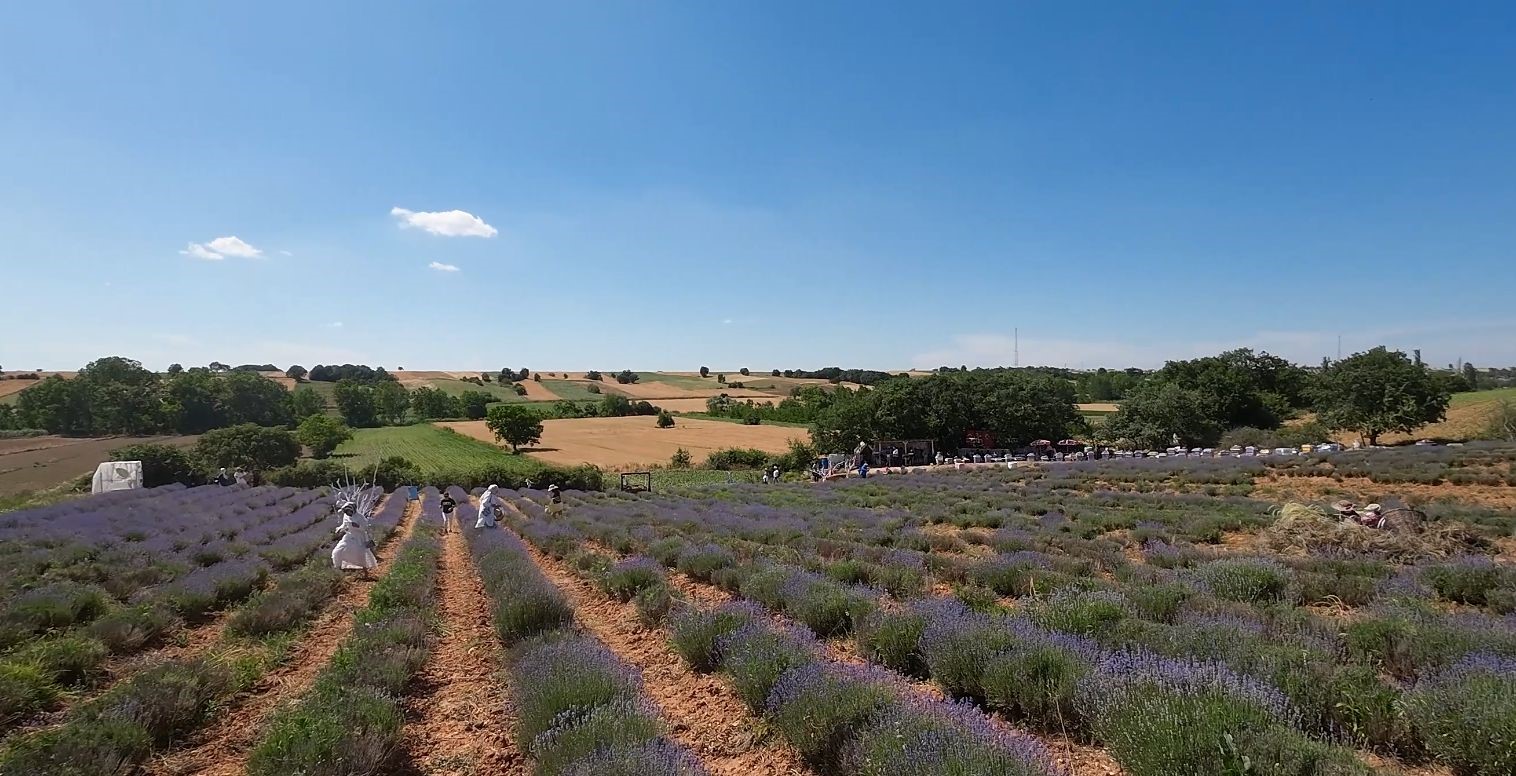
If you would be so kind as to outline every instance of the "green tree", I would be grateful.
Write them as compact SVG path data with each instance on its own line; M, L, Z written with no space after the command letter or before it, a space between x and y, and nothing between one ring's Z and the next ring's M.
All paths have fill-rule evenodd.
M297 430L297 438L305 447L309 448L313 457L319 459L327 458L341 443L352 438L352 431L339 421L329 416L320 414L310 416L301 422Z
M726 376L723 372L722 374L718 374L717 378L717 382L724 385L727 381Z
M205 473L186 449L178 446L162 444L138 444L112 450L110 454L114 460L133 460L142 462L143 487L156 487L176 483L181 483L188 486L203 485L206 481Z
M1174 384L1196 393L1201 399L1200 408L1211 422L1226 428L1245 426L1268 429L1276 428L1297 411L1309 405L1308 375L1303 369L1268 353L1256 353L1248 349L1239 349L1209 357L1168 363L1149 379L1154 382Z
M675 427L675 420L666 410L660 410L657 416L656 424L658 428L663 429Z
M0 430L14 430L22 428L22 423L18 412L12 405L0 404Z
M1466 362L1462 366L1461 373L1469 386L1468 390L1473 391L1479 390L1479 375L1478 371L1472 363Z
M742 376L749 376L750 372L749 368L743 366L739 371Z
M1118 411L1106 419L1100 435L1112 441L1121 441L1142 449L1162 449L1171 445L1175 436L1186 447L1215 445L1224 430L1207 410L1207 399L1201 392L1172 383L1148 383L1132 392L1121 405Z
M463 411L457 399L436 387L422 386L411 391L410 398L411 410L419 420L429 420L463 416Z
M293 464L299 457L301 446L294 433L283 429L262 427L252 424L243 424L210 431L201 436L195 447L196 454L211 467L240 467L255 471L272 469Z
M163 413L160 376L142 367L140 362L112 355L89 363L74 379L88 404L90 421L88 433L99 435L116 434L140 435L163 429Z
M498 404L489 408L486 423L499 440L511 445L513 453L518 453L521 445L533 444L539 441L543 432L543 425L539 416L521 407L503 404Z
M1377 444L1379 435L1387 432L1410 433L1424 425L1444 420L1450 397L1446 382L1424 367L1419 367L1402 352L1389 350L1381 346L1335 363L1317 378L1316 409L1321 422L1333 430L1349 430L1360 434L1371 445Z
M709 376L710 372L709 368L705 366L701 366L699 369L699 373L700 377L705 378Z
M637 383L640 378L638 374L629 370L623 370L614 377L619 384L632 384Z
M780 377L782 372L778 369L774 369L770 372L772 377Z
M693 467L692 457L689 451L682 447L677 448L670 461L670 468L679 469L688 469Z
M596 370L591 370L585 373L585 379L593 381L602 381L602 374Z
M309 417L324 414L326 407L326 402L322 395L314 388L307 386L302 386L291 392L290 399L291 415L297 423Z
M178 363L171 363L167 369L167 373L170 377L176 375L184 371L184 367Z
M285 371L285 375L297 383L304 381L309 371L304 367L300 365L292 365Z
M164 410L169 423L174 430L182 434L196 434L227 425L221 401L221 378L202 367L196 367L176 374L168 379L164 388Z
M350 379L338 380L334 388L334 401L346 424L355 428L378 426L378 408L373 387Z
M489 405L496 401L491 394L480 391L469 390L462 393L459 397L460 406L463 416L472 419L482 419L486 417Z
M373 389L375 404L377 414L391 424L402 423L410 404L410 394L399 382L391 380L375 382Z
M59 434L84 435L91 433L92 423L89 400L82 386L73 380L67 380L57 375L52 375L21 391L17 400L18 414L26 425Z
M535 373L532 377L533 381L540 383L542 378L540 373Z
M254 371L234 371L221 378L221 399L227 424L251 423L268 426L287 425L292 422L289 392L277 383Z

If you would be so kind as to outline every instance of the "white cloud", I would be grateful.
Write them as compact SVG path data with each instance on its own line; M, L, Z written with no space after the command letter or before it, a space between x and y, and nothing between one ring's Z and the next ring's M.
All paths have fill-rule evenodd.
M334 328L341 328L344 324L340 321L329 323L329 327Z
M722 320L722 324L725 325L730 325L734 322L732 318L727 318Z
M193 243L189 243L186 249L180 251L180 255L185 255L204 260L213 261L219 261L223 259L223 256L208 249L203 244Z
M436 271L452 273L460 271L459 266L433 261L429 263L428 268Z
M279 253L284 256L291 257L294 255L290 251L286 250L280 250Z
M450 237L467 236L487 238L495 236L499 231L478 217L465 211L458 210L431 212L417 212L394 206L389 213L398 219L402 228L419 228L431 234Z
M181 255L186 255L205 260L219 261L228 256L247 258L259 258L263 251L235 236L225 236L216 238L204 244L198 243L189 243L185 250L180 251Z

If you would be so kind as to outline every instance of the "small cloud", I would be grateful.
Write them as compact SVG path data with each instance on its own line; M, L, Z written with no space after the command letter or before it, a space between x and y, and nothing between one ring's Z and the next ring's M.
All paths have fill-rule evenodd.
M433 261L429 263L428 268L436 271L452 273L460 271L460 268L454 265Z
M734 319L729 318L721 320L723 325L730 325L734 323Z
M344 324L340 321L329 323L329 327L334 328L341 328Z
M432 212L417 212L394 206L389 213L398 219L402 228L419 228L431 234L450 237L467 236L489 238L498 234L498 230L473 214L459 210Z
M223 256L207 249L204 245L196 243L189 243L186 249L179 252L181 254L208 261L219 261L223 259Z
M290 251L286 250L280 250L279 253L284 256L291 257L294 255Z
M216 238L204 244L198 243L189 243L185 250L180 251L181 255L185 255L204 260L218 261L228 256L247 258L257 258L262 255L262 251L235 236L225 236Z

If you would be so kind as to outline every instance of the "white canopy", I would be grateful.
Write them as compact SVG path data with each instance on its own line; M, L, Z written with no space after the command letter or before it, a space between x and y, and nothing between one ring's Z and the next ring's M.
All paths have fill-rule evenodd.
M92 478L91 493L98 493L119 490L142 488L142 463L138 461L114 461L99 464Z

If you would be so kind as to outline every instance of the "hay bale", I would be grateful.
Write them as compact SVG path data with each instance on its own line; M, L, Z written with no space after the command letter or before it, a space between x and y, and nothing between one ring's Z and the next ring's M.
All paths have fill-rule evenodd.
M1464 554L1488 552L1489 542L1463 524L1451 522L1432 523L1418 530L1368 528L1326 513L1317 507L1290 501L1277 511L1278 519L1263 532L1265 543L1279 554L1367 554L1398 562L1408 562L1428 558L1440 558Z

